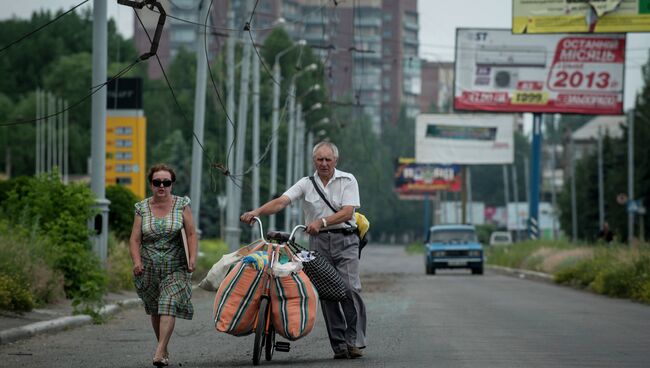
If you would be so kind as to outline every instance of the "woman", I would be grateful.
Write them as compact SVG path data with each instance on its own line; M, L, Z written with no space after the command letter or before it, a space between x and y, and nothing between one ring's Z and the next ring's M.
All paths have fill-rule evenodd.
M175 325L175 318L192 319L194 310L191 301L191 273L194 271L197 251L197 240L188 197L179 197L172 194L172 186L176 179L175 170L164 164L158 164L149 169L148 178L153 195L136 204L133 228L130 239L130 252L134 266L133 271L135 284L139 297L143 300L146 313L150 315L152 324L158 343L153 359L153 366L169 366L169 355L167 347ZM183 227L187 235L188 253L186 257L181 232Z

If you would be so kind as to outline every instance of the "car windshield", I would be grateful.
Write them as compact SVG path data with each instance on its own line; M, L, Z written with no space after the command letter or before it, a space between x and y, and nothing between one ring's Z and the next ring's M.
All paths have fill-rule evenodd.
M475 232L471 230L437 230L431 232L430 241L433 242L438 242L445 243L456 242L460 243L465 242L476 242L477 240Z
M504 235L498 235L494 237L494 240L497 241L501 242L505 242L509 241L509 237Z

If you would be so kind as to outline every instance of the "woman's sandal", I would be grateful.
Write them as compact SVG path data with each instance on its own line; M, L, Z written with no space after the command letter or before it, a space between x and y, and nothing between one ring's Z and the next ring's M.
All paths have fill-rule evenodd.
M168 356L166 357L164 357L158 360L154 359L153 361L153 365L157 367L165 367L169 365L169 360Z

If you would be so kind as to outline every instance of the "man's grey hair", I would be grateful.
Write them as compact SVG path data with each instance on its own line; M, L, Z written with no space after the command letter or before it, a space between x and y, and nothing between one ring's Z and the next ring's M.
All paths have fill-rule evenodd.
M325 146L329 147L332 151L335 159L338 160L339 156L339 152L337 147L334 143L326 141L322 141L324 142L320 142L315 145L312 151L312 159L315 155L315 152L320 148L324 146Z

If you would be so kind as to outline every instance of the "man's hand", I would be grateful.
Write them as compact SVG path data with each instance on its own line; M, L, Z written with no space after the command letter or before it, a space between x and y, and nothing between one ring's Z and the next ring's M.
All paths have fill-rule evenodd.
M310 223L307 227L305 231L309 234L312 235L317 235L322 228L323 226L322 220L319 218L320 219L316 219Z
M257 211L250 211L241 215L240 220L240 221L250 225L252 225L253 219L255 217L259 217L259 213L258 215Z

